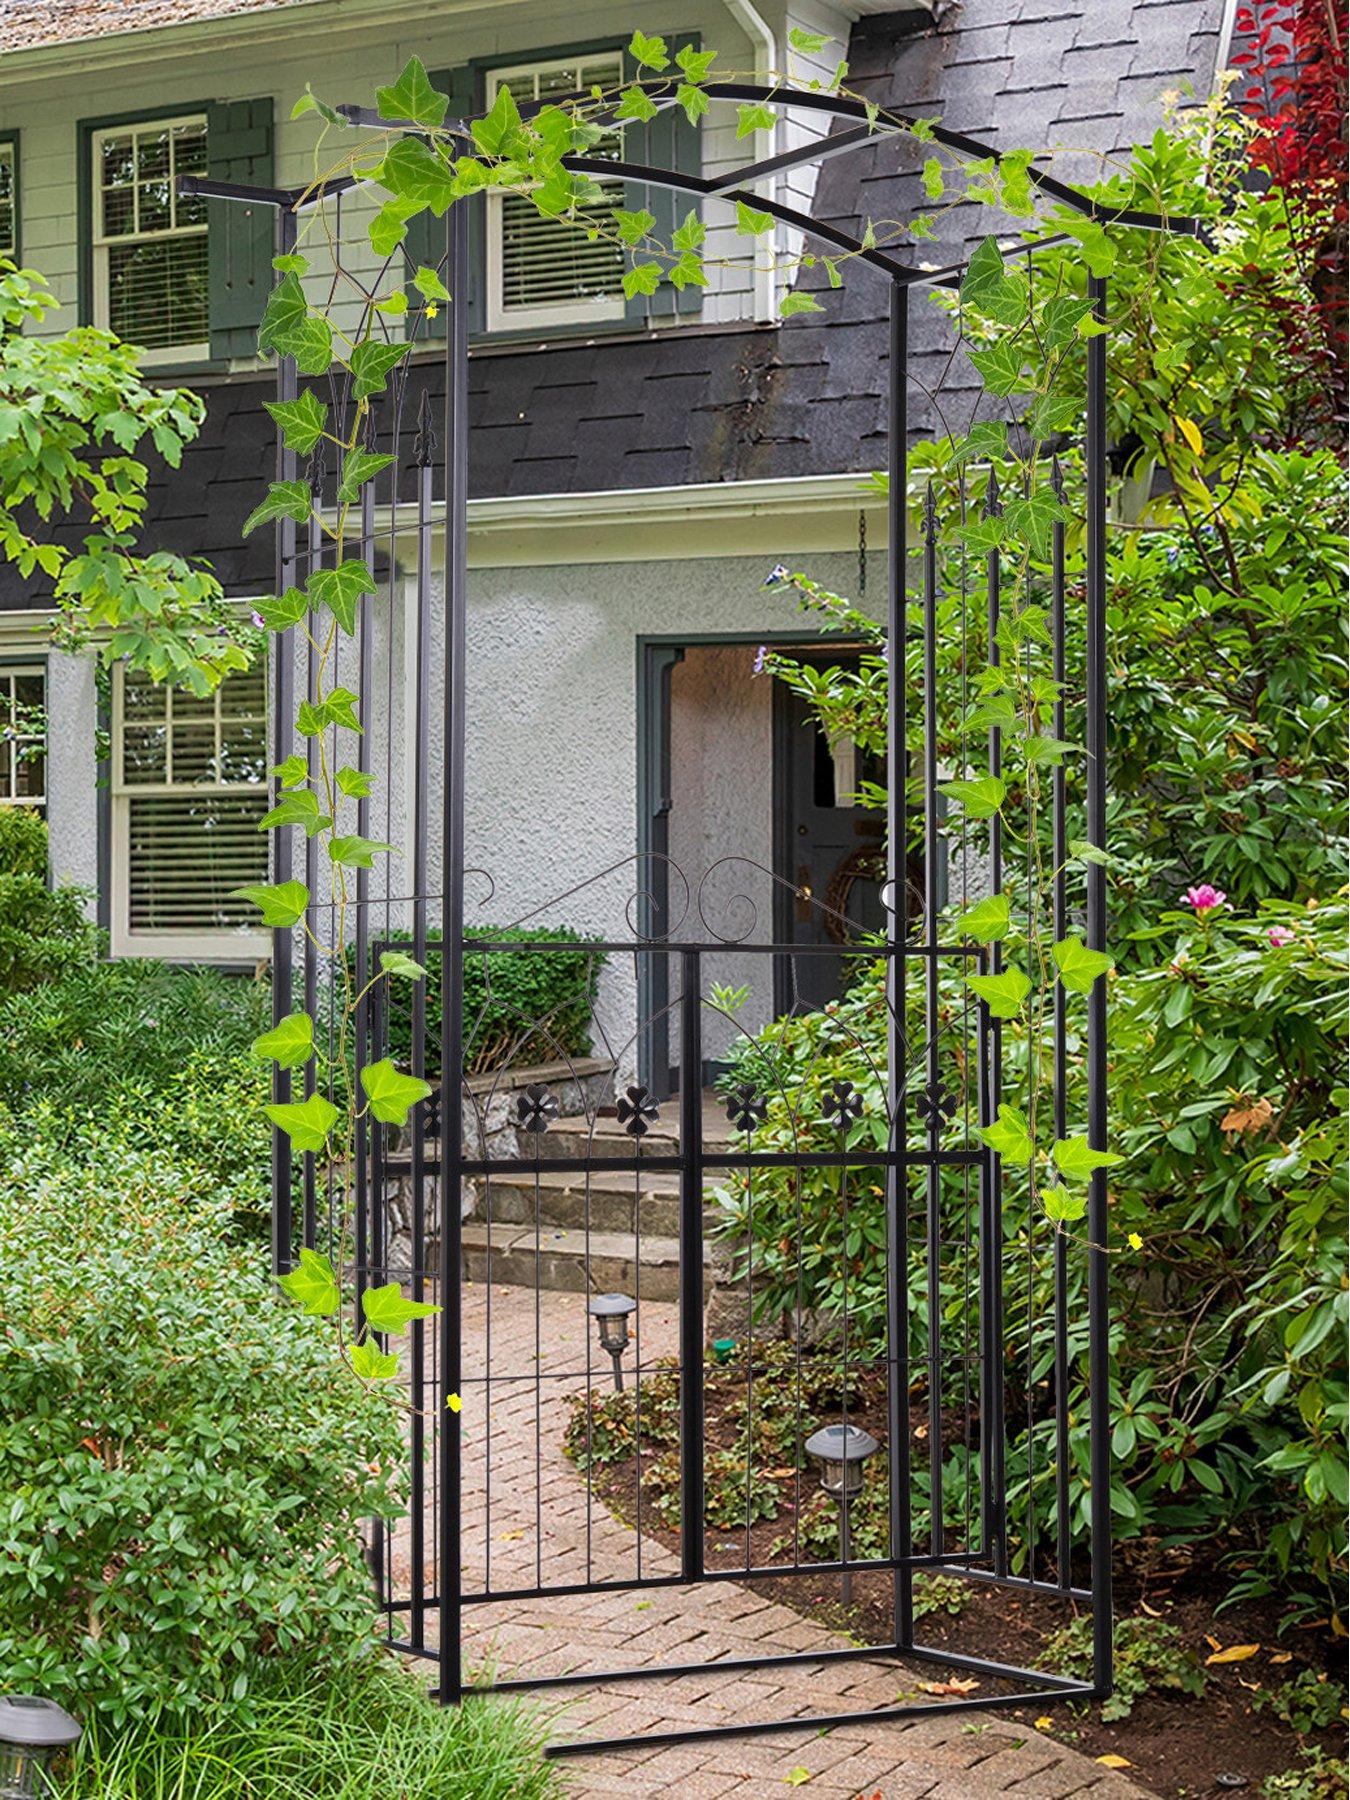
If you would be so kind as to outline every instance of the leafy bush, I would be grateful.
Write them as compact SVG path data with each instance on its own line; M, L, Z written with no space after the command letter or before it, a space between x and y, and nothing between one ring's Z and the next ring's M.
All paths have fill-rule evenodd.
M1326 1672L1309 1668L1274 1689L1259 1688L1252 1701L1255 1710L1269 1710L1301 1738L1312 1732L1326 1730L1345 1716L1345 1681L1333 1681Z
M1114 1628L1114 1691L1102 1708L1102 1719L1108 1722L1129 1717L1136 1701L1156 1690L1200 1696L1205 1688L1205 1674L1194 1653L1184 1647L1177 1628L1166 1621L1142 1617L1118 1618ZM1093 1620L1084 1614L1053 1634L1047 1641L1042 1655L1047 1666L1066 1676L1090 1679L1093 1668Z
M95 1721L77 1753L73 1771L61 1791L64 1800L256 1800L362 1800L387 1795L406 1800L545 1800L561 1792L557 1776L540 1756L541 1722L527 1707L494 1698L471 1698L457 1709L440 1709L415 1677L397 1663L382 1659L366 1670L327 1673L281 1664L260 1681L247 1722L231 1710L180 1722L160 1717L115 1731Z
M11 1687L39 1691L108 1720L250 1720L254 1683L275 1663L342 1670L373 1655L372 1601L360 1521L398 1511L402 1437L393 1408L355 1383L334 1382L329 1342L318 1326L279 1303L261 1258L229 1241L230 1215L200 1173L187 1181L164 1160L111 1145L93 1162L36 1142L21 1124L0 1141L7 1178L0 1192L0 1586L0 1664Z
M467 1072L544 1063L588 1054L591 1046L591 1018L599 972L605 959L577 932L564 927L532 929L474 926L475 937L507 936L512 943L563 942L578 945L577 951L503 952L467 949L464 968L464 1010ZM440 1067L442 964L438 931L434 931L425 960L426 1070L433 1075ZM397 984L391 991L387 1054L406 1063L412 1047L412 984Z
M1344 1759L1330 1755L1318 1748L1305 1750L1297 1767L1266 1778L1259 1791L1263 1800L1342 1800L1350 1787L1350 1769Z
M48 869L48 829L45 821L35 809L17 806L2 806L0 810L0 875L29 875L45 880Z
M44 876L26 873L0 874L0 999L9 999L88 961L93 954L97 936L85 913L87 894L76 887L48 888Z

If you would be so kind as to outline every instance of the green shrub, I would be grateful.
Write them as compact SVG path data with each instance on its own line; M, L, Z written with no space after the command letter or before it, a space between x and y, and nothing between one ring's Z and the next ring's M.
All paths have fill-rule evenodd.
M1114 1691L1102 1708L1102 1719L1109 1722L1129 1717L1136 1701L1156 1690L1200 1696L1205 1688L1205 1673L1194 1653L1184 1646L1176 1627L1165 1621L1140 1616L1117 1619L1114 1629ZM1090 1678L1093 1667L1093 1620L1084 1614L1053 1634L1047 1641L1042 1655L1046 1666L1068 1677Z
M30 875L45 881L48 871L48 830L46 822L35 809L19 806L0 806L0 875Z
M592 1011L600 969L605 959L579 934L567 928L511 929L474 925L474 937L507 936L512 943L561 942L578 945L575 951L493 953L469 947L464 968L464 1009L467 1067L470 1073L549 1062L590 1053ZM435 931L425 959L426 1069L433 1075L440 1065L442 955L437 947L441 933ZM387 1053L406 1063L412 1043L412 984L398 983L391 990Z
M29 1137L21 1122L0 1147L0 1430L0 1663L7 1686L46 1692L80 1713L109 1720L250 1719L254 1683L275 1663L340 1671L374 1654L371 1587L361 1539L361 1520L399 1511L402 1434L389 1401L334 1377L331 1344L322 1329L279 1302L261 1257L230 1242L230 1216L201 1172L187 1179L162 1157L109 1146L99 1159L78 1158Z
M248 1721L228 1711L182 1721L158 1717L122 1731L94 1722L75 1758L73 1771L61 1790L63 1800L274 1800L531 1800L545 1800L562 1792L558 1778L540 1756L541 1724L537 1715L521 1705L498 1699L471 1698L458 1709L437 1708L413 1673L384 1658L366 1670L322 1674L282 1663L259 1682Z
M1304 1749L1298 1767L1265 1778L1259 1791L1262 1800L1343 1800L1350 1787L1350 1769L1344 1759L1329 1754L1318 1748Z
M43 876L27 873L0 873L0 1000L19 994L91 960L97 939L95 930L86 917L87 894L74 886L49 889Z

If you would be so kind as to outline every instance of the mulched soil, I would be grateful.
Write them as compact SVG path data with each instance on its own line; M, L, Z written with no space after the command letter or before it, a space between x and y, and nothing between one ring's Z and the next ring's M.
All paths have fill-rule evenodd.
M1217 1613L1227 1588L1222 1572L1189 1553L1128 1544L1116 1550L1115 1606L1118 1619L1142 1613L1169 1621L1202 1663L1217 1647L1257 1643L1259 1652L1244 1662L1207 1667L1204 1696L1153 1691L1138 1699L1127 1719L1104 1724L1098 1707L1063 1704L999 1715L1018 1720L1047 1719L1040 1729L1093 1757L1124 1757L1132 1780L1167 1800L1231 1792L1256 1795L1264 1778L1299 1765L1300 1740L1270 1712L1253 1709L1254 1689L1275 1686L1312 1666L1344 1681L1345 1653L1324 1627L1287 1627L1281 1636L1282 1609L1275 1600L1245 1602ZM1037 1667L1045 1639L1073 1617L1073 1605L1039 1594L997 1589L962 1582L966 1601L957 1617L940 1609L923 1617L915 1634L924 1645L1024 1667ZM746 1585L862 1642L884 1642L891 1628L892 1584L888 1572L857 1572L850 1608L843 1608L838 1576L811 1574L750 1578ZM803 1471L799 1480L785 1468L778 1471L782 1496L777 1517L732 1530L706 1529L705 1562L709 1568L741 1568L793 1561L791 1541L797 1495L804 1508L815 1490L815 1474ZM595 1494L632 1525L637 1513L636 1464L632 1458L593 1472ZM710 1452L731 1447L741 1422L727 1414L738 1390L709 1373L705 1440ZM681 1534L663 1523L649 1498L659 1451L643 1451L642 1530L676 1550ZM849 1420L885 1439L885 1410L863 1395ZM1344 1727L1307 1738L1332 1754L1344 1754ZM974 1690L995 1697L1005 1686L987 1678ZM916 1406L911 1429L926 1431L927 1411ZM927 1672L941 1685L943 1670Z

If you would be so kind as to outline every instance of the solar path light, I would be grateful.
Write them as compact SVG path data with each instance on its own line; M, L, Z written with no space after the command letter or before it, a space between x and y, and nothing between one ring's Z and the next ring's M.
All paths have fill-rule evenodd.
M42 1800L57 1793L50 1770L60 1752L77 1744L83 1732L80 1723L53 1701L39 1696L14 1694L0 1697L0 1800Z
M840 1514L840 1561L844 1566L842 1578L842 1599L846 1607L852 1602L851 1572L847 1566L849 1558L849 1516L851 1504L862 1491L865 1463L880 1447L878 1440L861 1428L840 1422L821 1427L805 1442L804 1450L818 1467L821 1489L836 1500Z
M629 1317L636 1309L638 1301L624 1294L602 1294L594 1297L588 1304L588 1311L596 1320L600 1345L612 1358L615 1392L623 1392L621 1359L629 1341Z

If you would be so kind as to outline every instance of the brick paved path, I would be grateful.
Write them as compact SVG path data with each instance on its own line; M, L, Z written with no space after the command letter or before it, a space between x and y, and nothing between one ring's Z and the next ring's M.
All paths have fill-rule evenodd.
M677 1559L645 1532L641 1537L611 1516L561 1451L567 1394L585 1386L589 1326L582 1296L520 1287L465 1288L465 1374L487 1373L485 1321L491 1309L491 1410L484 1416L484 1387L466 1380L461 1423L465 1438L464 1588L481 1590L488 1558L493 1586L586 1581L634 1575L675 1574ZM567 1759L561 1766L578 1796L679 1794L682 1800L760 1797L791 1789L790 1772L807 1769L811 1800L848 1800L880 1792L884 1800L981 1800L1004 1794L1019 1800L1061 1800L1091 1793L1094 1800L1130 1800L1143 1792L1128 1780L1021 1724L993 1713L871 1723L754 1738L731 1738ZM731 1581L688 1590L674 1587L467 1606L466 1660L494 1664L500 1674L540 1676L586 1668L631 1668L663 1660L715 1664L718 1659L838 1647L842 1638ZM899 1691L943 1672L879 1658L723 1675L707 1666L694 1678L609 1681L600 1687L564 1689L553 1736L636 1735L681 1727L893 1704ZM641 1356L644 1364L676 1348L676 1307L645 1301L641 1310ZM592 1348L589 1363L597 1386L608 1378L608 1362ZM536 1398L536 1343L542 1381Z

